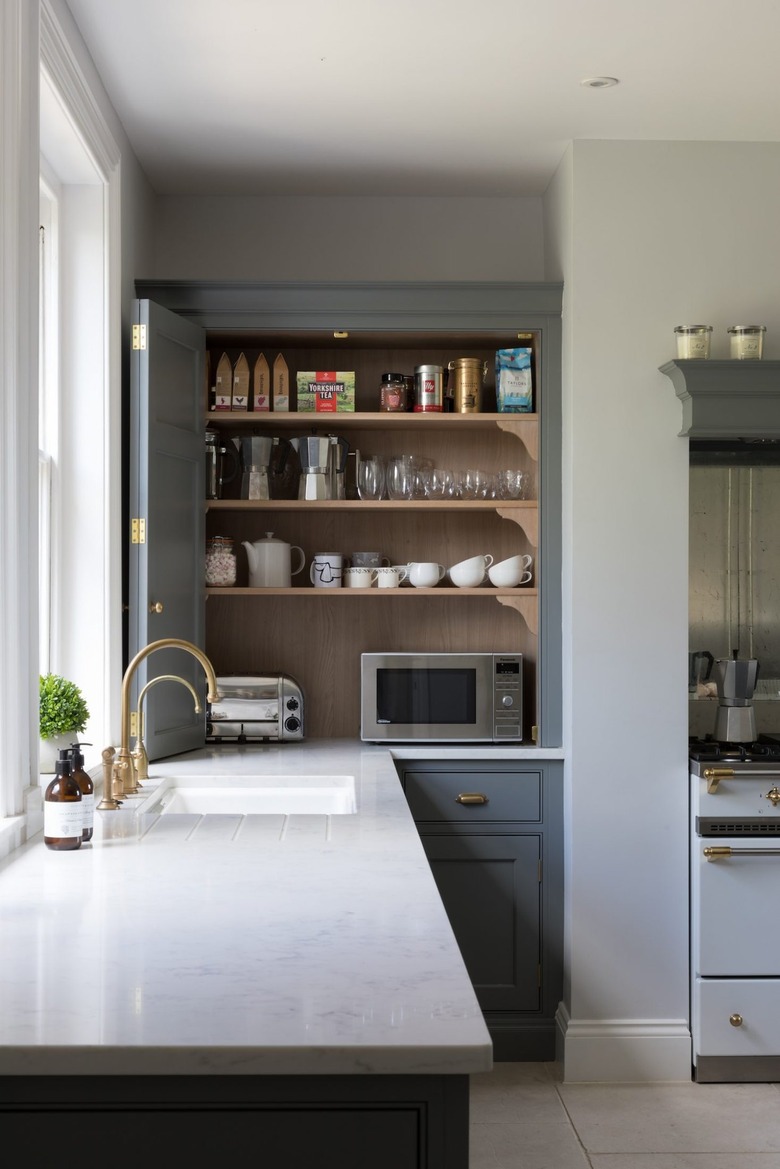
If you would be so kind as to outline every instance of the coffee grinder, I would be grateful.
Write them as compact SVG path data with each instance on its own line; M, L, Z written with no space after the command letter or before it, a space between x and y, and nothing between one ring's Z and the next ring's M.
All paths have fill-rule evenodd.
M713 666L712 673L716 683L719 701L717 711L714 736L717 741L739 743L753 742L756 738L756 727L755 714L752 701L759 670L759 663L756 659L740 660L734 659L718 659Z

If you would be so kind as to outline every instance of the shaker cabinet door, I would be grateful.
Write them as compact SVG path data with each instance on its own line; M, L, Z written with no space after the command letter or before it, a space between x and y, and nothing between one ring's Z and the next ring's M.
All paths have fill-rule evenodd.
M151 641L172 637L188 640L205 650L204 514L205 484L204 430L203 425L205 338L203 329L148 300L134 301L135 338L131 364L130 466L129 471L130 528L128 550L128 659ZM205 715L195 713L193 698L185 686L167 682L155 687L144 700L144 740L150 760L198 748L205 742ZM134 705L142 687L152 678L165 674L177 675L193 685L205 710L205 680L201 667L191 655L178 649L164 649L149 656L138 669Z
M486 1011L538 1011L541 1003L540 970L541 836L529 835L421 836L431 868L481 1008Z

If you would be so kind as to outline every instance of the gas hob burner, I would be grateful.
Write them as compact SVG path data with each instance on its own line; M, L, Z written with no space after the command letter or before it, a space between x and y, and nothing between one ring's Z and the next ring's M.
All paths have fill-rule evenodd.
M748 743L733 743L720 741L710 738L690 738L689 743L689 756L692 761L717 763L730 766L735 764L757 762L780 762L780 735L762 734L755 741Z

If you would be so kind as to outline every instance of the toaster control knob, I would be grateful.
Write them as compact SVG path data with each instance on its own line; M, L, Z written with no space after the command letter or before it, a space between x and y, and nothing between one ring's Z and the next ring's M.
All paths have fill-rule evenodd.
M286 701L286 706L288 710L293 711L297 710L299 706L299 702L295 697L291 697Z
M300 720L294 716L290 716L285 721L284 725L286 730L291 733L297 732L301 726Z

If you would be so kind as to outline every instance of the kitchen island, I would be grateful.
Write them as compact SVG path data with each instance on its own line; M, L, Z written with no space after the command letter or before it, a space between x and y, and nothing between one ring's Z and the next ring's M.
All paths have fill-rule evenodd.
M0 917L3 939L0 1027L0 1116L9 1135L33 1132L60 1145L89 1132L89 1146L115 1166L136 1165L144 1149L175 1140L180 1158L195 1166L226 1156L239 1165L252 1147L263 1165L457 1169L468 1165L468 1074L491 1068L491 1042L387 749L345 742L215 747L151 765L143 797L169 776L264 775L295 784L297 775L354 777L355 812L330 815L153 814L137 811L141 797L129 797L119 811L96 814L94 839L76 852L52 852L37 835L0 866ZM132 1141L116 1141L117 1126L128 1112L135 1116Z

